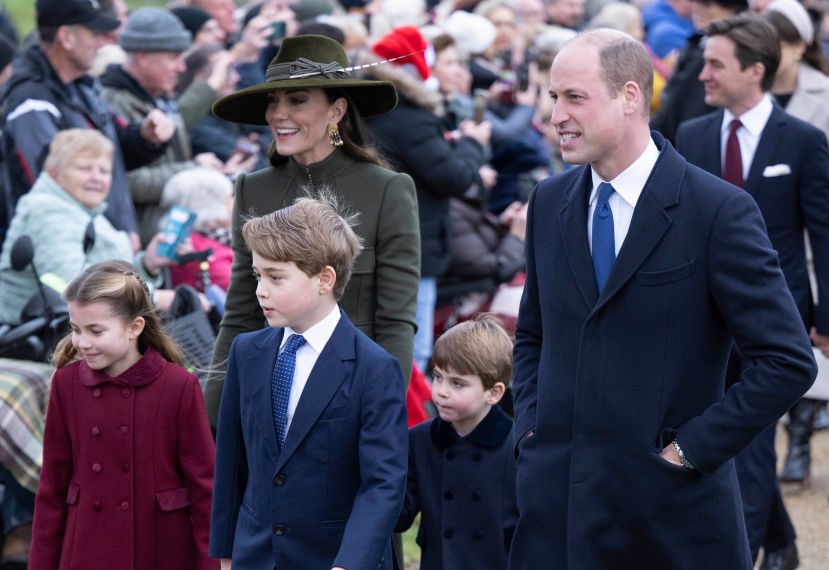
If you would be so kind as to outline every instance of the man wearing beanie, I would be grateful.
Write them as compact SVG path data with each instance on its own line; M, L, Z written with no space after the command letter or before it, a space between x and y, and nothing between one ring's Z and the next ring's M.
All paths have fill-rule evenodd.
M100 97L98 84L88 75L106 33L118 27L118 20L104 13L95 2L87 0L36 0L36 11L40 44L28 47L16 62L13 75L4 98L5 120L3 130L3 147L8 185L5 189L5 215L0 224L4 228L13 215L17 200L28 191L40 172L50 143L57 131L69 128L95 128L113 142L115 147L111 189L107 199L106 215L115 227L133 234L134 247L138 247L137 222L126 179L126 168L146 164L158 156L172 133L172 127L163 113L158 112L134 117L136 122L129 124L112 110Z
M213 43L224 45L226 39L226 34L217 21L203 9L192 7L179 7L171 10L171 13L177 17L183 25L192 35L192 41L194 45L206 43Z
M193 82L179 100L173 97L179 74L184 71L183 53L191 45L191 34L169 10L156 7L143 7L131 13L118 42L128 56L124 65L110 65L101 77L103 88L102 95L111 106L129 119L134 119L156 109L163 111L175 126L175 132L163 155L150 164L130 171L128 175L129 188L135 205L142 243L146 245L158 231L161 214L160 199L166 181L179 171L199 166L221 170L225 165L211 153L193 156L188 133L208 112L227 73L228 62L219 68L208 82Z

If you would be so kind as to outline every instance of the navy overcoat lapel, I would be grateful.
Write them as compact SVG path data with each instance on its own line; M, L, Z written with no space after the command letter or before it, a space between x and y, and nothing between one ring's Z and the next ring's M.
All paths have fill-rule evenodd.
M559 214L559 218L561 226L561 235L564 242L564 247L570 267L582 298L588 309L593 307L598 296L598 291L587 234L588 198L592 183L590 167L582 167L582 172L565 191L567 195Z

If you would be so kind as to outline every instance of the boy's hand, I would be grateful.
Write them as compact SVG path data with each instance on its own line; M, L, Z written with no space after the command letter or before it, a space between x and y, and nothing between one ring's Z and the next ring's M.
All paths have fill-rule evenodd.
M231 570L231 559L222 558L224 559L220 559L220 566L221 570Z

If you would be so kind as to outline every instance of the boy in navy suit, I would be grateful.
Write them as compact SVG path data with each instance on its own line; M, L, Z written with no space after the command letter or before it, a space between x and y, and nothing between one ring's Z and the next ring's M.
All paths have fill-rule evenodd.
M405 503L395 531L402 532L410 527L417 513L421 513L418 541L421 547L421 570L506 570L507 553L517 518L515 491L515 463L512 444L512 421L497 405L509 384L512 368L512 341L498 320L493 315L483 315L475 319L458 324L442 335L434 345L432 398L441 416L410 429L409 473Z
M209 553L234 570L392 569L391 537L405 494L407 443L404 385L396 360L352 325L337 306L360 248L359 238L327 199L300 198L292 206L246 222L241 233L252 254L258 301L271 328L237 336L230 350L217 430L217 454Z

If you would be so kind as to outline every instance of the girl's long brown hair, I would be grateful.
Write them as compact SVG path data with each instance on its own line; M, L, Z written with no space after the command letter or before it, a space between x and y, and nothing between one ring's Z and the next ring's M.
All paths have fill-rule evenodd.
M147 285L142 280L131 264L123 261L109 261L90 266L80 275L71 281L64 292L64 297L67 302L73 302L83 306L98 302L104 302L109 305L114 315L128 323L141 316L145 322L144 328L137 340L139 351L143 354L149 346L155 349L167 360L182 365L183 361L181 352L174 342L165 332L155 311ZM77 351L72 342L72 334L68 333L58 344L53 355L53 364L57 367L62 367L77 359Z

